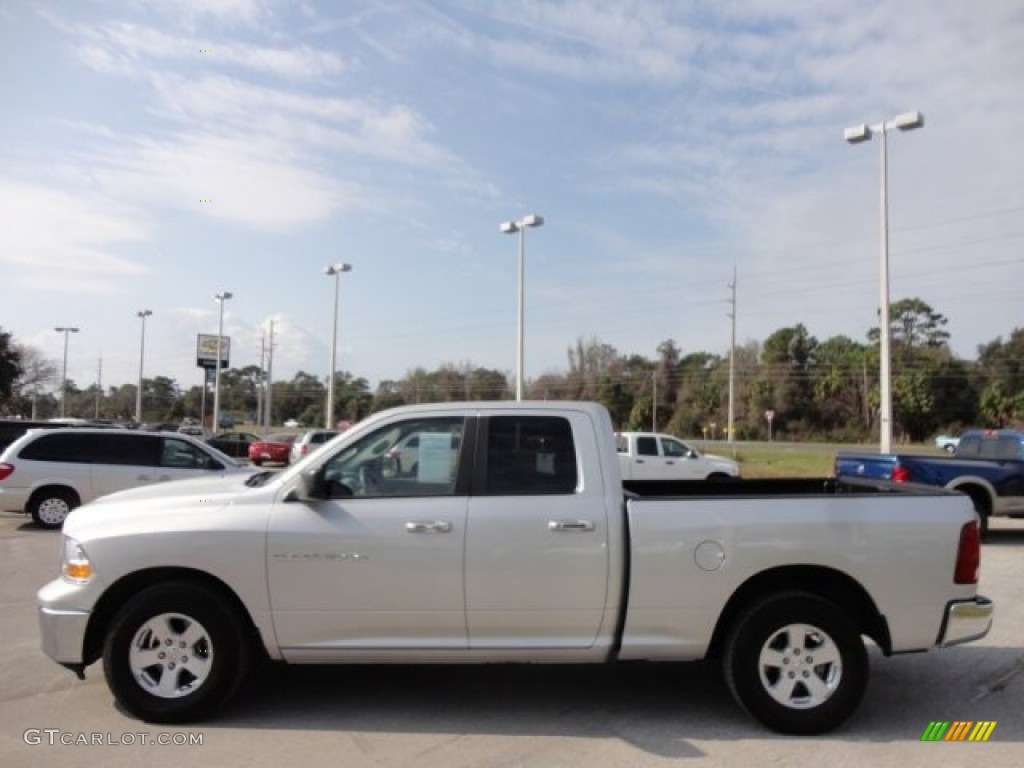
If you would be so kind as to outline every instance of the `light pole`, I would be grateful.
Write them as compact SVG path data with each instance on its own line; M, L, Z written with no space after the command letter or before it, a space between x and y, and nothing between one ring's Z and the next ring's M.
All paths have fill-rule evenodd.
M145 337L146 317L153 315L151 310L145 309L137 312L137 316L141 319L140 363L139 368L139 377L136 404L136 423L142 424L142 400L143 378L144 363Z
M68 338L70 333L78 333L80 329L77 327L55 327L55 331L64 334L64 341L63 364L62 379L61 396L60 417L64 418L66 411L67 381Z
M219 304L219 320L217 342L217 351L215 365L215 381L213 423L212 431L215 432L219 431L220 387L220 382L222 359L223 322L224 310L224 302L232 298L232 293L227 291L215 294L214 298Z
M340 274L351 271L352 267L347 262L326 266L324 271L327 276L333 276L335 280L332 334L330 365L325 412L325 429L334 429L334 390L336 367L337 337L338 323L338 309Z
M890 303L888 236L887 167L887 133L895 128L905 131L922 127L925 123L921 112L909 112L873 125L862 124L848 128L844 131L844 139L851 144L869 141L876 132L880 139L880 325L880 453L891 453L892 439L891 352Z
M525 250L525 231L527 227L538 227L544 224L543 216L532 214L518 220L505 222L500 225L500 232L508 234L519 233L517 309L518 322L516 380L516 400L520 402L523 398L524 364L524 272Z

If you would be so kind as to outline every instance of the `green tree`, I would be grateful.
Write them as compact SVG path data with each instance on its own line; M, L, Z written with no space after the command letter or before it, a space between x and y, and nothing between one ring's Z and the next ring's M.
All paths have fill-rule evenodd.
M15 384L23 374L22 361L22 353L18 346L14 344L11 334L0 329L0 409L6 409L13 393Z

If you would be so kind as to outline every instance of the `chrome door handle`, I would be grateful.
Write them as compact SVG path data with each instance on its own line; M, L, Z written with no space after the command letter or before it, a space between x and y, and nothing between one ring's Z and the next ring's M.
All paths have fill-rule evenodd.
M549 530L555 532L588 532L593 531L595 527L593 522L584 520L568 521L555 521L553 520L548 523Z
M445 521L434 521L430 522L416 521L414 522L407 522L405 526L406 531L410 533L449 533L452 529L452 523Z
M147 475L139 475L136 479L143 482L148 482L152 481L153 478Z
M640 464L645 463L643 459L636 459L636 463Z
M675 462L671 460L666 460L666 464L669 465L674 465Z

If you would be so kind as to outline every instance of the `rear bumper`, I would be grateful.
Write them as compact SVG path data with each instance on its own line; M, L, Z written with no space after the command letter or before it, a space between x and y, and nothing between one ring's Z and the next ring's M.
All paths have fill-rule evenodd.
M985 636L991 629L994 604L990 599L980 596L971 600L963 601L953 601L948 604L938 639L938 645L944 647L973 641Z

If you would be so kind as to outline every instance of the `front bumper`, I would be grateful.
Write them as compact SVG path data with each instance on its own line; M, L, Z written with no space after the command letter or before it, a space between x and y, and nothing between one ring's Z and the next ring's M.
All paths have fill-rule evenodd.
M80 664L83 660L84 639L90 615L86 612L57 610L40 607L39 616L42 639L42 649L49 657L61 664Z
M986 597L979 596L971 600L963 601L952 601L948 605L939 634L937 645L944 647L970 642L985 636L991 628L994 609L994 603Z
M82 594L82 586L69 583L61 579L56 579L43 587L37 595L39 620L43 651L56 662L63 664L81 664L84 660L84 643L91 612L83 607Z

